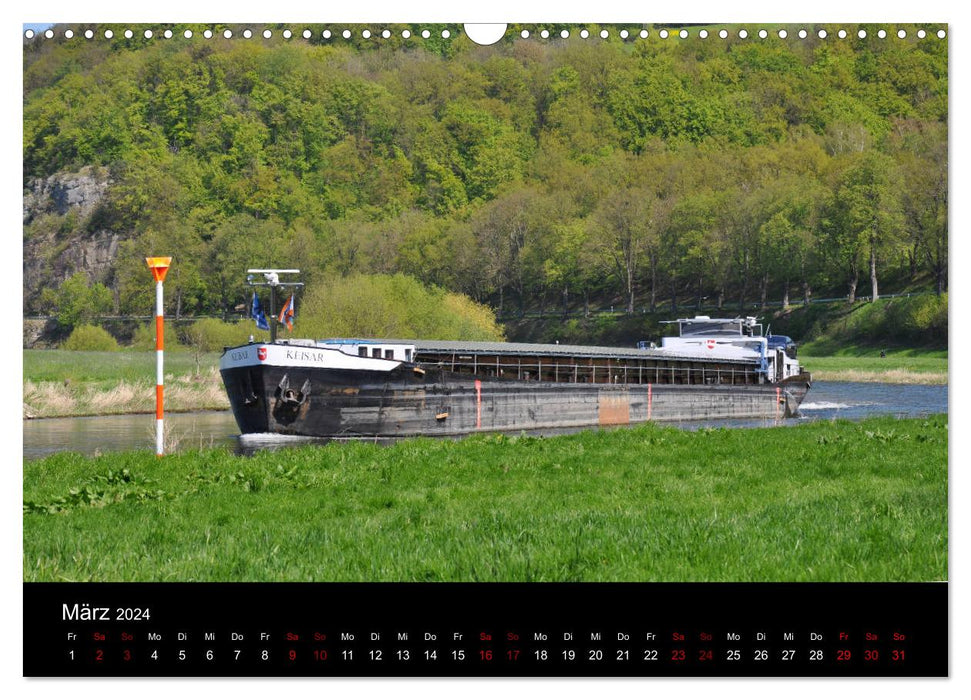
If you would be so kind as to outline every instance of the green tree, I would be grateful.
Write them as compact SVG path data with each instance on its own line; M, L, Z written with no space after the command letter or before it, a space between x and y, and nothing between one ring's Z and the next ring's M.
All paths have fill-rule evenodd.
M829 214L830 239L833 243L838 257L844 263L849 279L849 302L854 303L862 260L868 258L872 292L871 300L879 299L878 280L878 259L895 242L902 228L902 219L899 194L900 183L894 162L887 156L875 151L868 151L849 158L837 176Z
M71 329L84 324L88 324L97 316L111 312L113 305L112 293L106 286L100 283L89 284L87 277L83 272L77 272L62 283L56 294L47 297L53 302L55 317L59 325Z

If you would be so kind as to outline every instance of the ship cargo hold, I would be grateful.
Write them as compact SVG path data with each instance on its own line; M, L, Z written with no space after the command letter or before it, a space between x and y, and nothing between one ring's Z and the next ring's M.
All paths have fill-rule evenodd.
M482 432L530 431L634 424L649 421L678 421L741 418L780 419L795 415L812 382L796 361L794 345L770 344L753 318L717 319L678 319L678 336L662 339L661 348L645 343L636 348L489 342L371 339L284 340L271 343L255 342L225 350L219 366L240 432L341 438L364 437L451 436Z

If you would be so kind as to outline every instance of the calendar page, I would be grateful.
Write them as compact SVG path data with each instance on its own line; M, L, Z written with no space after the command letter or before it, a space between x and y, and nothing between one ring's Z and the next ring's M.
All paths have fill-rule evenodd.
M948 677L949 26L947 22L655 23L643 6L625 22L411 22L402 9L385 22L290 21L253 23L60 23L23 25L23 675L30 677Z

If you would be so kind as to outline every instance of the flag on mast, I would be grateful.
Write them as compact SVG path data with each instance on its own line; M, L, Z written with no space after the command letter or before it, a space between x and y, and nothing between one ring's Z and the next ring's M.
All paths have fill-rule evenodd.
M285 323L288 330L292 331L293 327L293 320L295 316L294 295L292 293L287 302L281 310L278 319L280 323Z
M254 290L251 306L251 316L256 322L257 328L261 330L269 330L269 325L266 317L261 307L258 296Z

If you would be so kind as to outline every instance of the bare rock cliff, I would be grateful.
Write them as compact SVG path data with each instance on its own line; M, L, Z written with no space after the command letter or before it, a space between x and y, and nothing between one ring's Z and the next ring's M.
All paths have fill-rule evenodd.
M99 205L104 199L112 183L106 173L86 166L76 173L61 173L27 182L24 189L23 208L24 238L23 247L24 297L26 312L41 311L30 306L43 287L55 288L66 279L79 271L84 272L91 282L108 282L122 236L119 232L91 228L90 222Z

